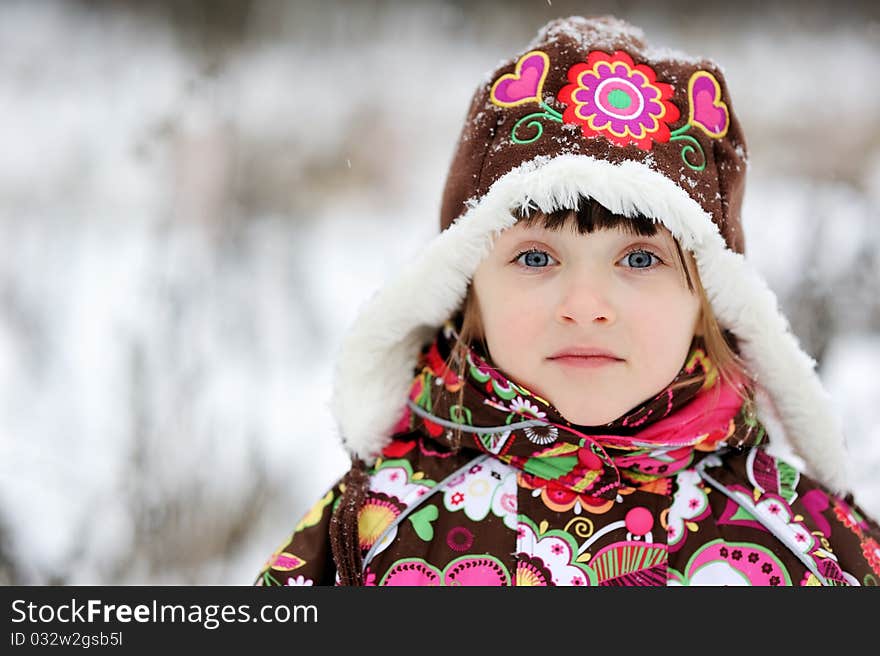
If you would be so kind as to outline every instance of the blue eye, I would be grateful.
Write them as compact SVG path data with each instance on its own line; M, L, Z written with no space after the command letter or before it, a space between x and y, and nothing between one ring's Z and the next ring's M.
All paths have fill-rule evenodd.
M528 268L542 268L549 265L549 261L554 259L545 252L535 249L531 249L518 254L514 261Z
M637 249L626 254L622 259L627 261L628 265L632 268L637 269L646 269L651 268L652 262L652 258L656 259L658 263L663 261L652 252L642 249Z

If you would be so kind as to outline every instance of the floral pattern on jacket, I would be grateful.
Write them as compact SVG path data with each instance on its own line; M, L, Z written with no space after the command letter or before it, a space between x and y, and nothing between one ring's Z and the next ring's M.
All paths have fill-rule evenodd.
M876 585L880 576L880 526L860 509L851 496L837 497L815 481L767 451L767 434L755 418L753 405L724 384L698 339L674 384L605 433L568 424L546 400L513 383L472 349L464 381L445 363L455 328L447 324L434 342L423 349L406 412L388 446L369 469L369 491L357 517L365 585L571 585L759 585L763 586ZM309 510L280 549L272 554L256 578L256 585L336 585L339 581L329 542L331 518L346 486L340 481ZM659 407L664 415L647 418Z

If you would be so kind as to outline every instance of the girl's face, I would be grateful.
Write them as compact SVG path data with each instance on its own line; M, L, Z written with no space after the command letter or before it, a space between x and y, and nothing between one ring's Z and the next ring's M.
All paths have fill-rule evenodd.
M655 236L634 236L619 229L601 229L589 234L578 234L574 221L568 221L558 232L537 225L529 228L521 222L499 234L491 253L480 265L472 279L485 340L494 364L517 383L553 404L570 423L593 426L609 423L656 394L672 381L683 365L696 330L700 312L699 296L689 291L677 264L675 245L670 232L660 224ZM608 351L617 358L557 357L561 351L592 348Z

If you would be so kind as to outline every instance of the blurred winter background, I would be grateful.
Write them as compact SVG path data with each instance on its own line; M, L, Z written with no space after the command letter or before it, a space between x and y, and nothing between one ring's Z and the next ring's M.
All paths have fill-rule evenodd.
M435 232L444 175L473 89L487 72L527 43L541 24L558 15L615 13L645 28L650 42L712 57L722 63L752 152L744 215L749 255L764 273L833 396L851 444L854 488L864 507L880 517L880 95L880 11L875 4L780 2L464 2L223 2L29 2L0 4L0 535L0 584L248 584L308 507L347 467L327 405L335 350L360 305Z

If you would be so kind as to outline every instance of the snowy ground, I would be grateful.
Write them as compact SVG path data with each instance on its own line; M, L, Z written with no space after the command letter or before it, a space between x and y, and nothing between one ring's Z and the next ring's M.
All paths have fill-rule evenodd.
M474 29L455 40L448 36L463 11L449 7L392 13L380 33L338 40L251 38L211 67L164 24L70 3L4 3L0 10L0 244L0 490L0 551L20 583L248 583L305 510L347 467L327 406L334 352L359 306L434 233L445 171L471 92L484 73L523 44L552 11L511 38L500 27L485 38ZM880 257L880 90L869 81L880 67L877 25L846 24L820 32L742 19L739 32L694 19L685 27L660 17L633 15L652 39L722 61L753 153L744 217L750 259L764 273L808 349L822 354L820 373L841 414L853 454L853 488L865 508L880 517L880 378ZM406 57L385 47L391 38Z

